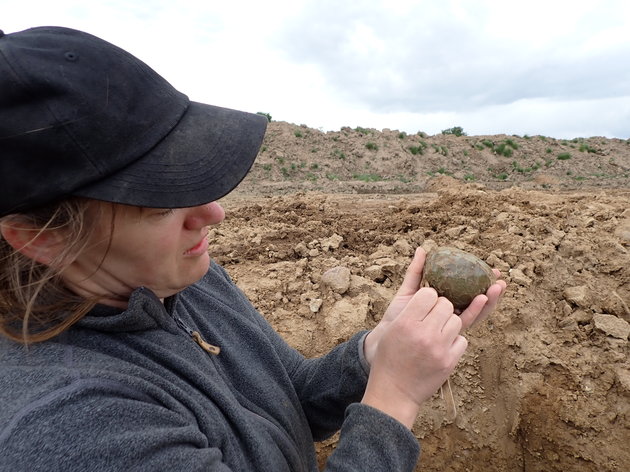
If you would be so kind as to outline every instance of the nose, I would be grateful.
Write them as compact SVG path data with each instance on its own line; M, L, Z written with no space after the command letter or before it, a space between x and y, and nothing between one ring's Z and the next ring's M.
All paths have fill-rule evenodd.
M216 202L211 202L211 203L189 208L188 211L185 222L185 228L195 230L207 226L217 224L223 221L225 217L225 212L221 205Z

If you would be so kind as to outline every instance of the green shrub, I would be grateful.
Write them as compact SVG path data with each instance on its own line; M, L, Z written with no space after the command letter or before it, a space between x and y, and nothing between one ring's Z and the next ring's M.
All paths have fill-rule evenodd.
M565 152L557 155L557 159L560 160L567 160L571 159L571 154L567 152Z
M356 126L355 131L361 134L366 134L370 133L370 130L366 128L361 127L357 127Z
M303 138L303 135L301 131L299 130L295 130L294 133L295 137L301 138L302 136Z
M263 164L262 166L263 170L268 171L270 171L272 169L272 165L270 164Z
M261 112L257 112L258 115L261 115L266 117L269 123L270 122L272 121L272 118L270 114L269 113Z
M409 146L407 149L414 155L420 155L424 154L425 148L426 150L427 144L423 141L422 141L417 145L419 146Z
M505 143L500 143L494 150L495 153L506 157L510 157L513 155L514 149L510 147Z
M445 135L454 135L459 137L460 136L464 136L468 135L464 132L462 127L458 126L450 128L443 130L442 129L442 134Z
M377 151L378 150L378 146L376 143L372 142L367 142L369 143L366 143L365 147L369 150L373 151Z

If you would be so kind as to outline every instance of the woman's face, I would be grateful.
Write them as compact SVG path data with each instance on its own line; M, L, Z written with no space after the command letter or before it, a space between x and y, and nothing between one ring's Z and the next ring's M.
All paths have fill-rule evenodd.
M90 240L87 249L61 274L70 289L83 296L97 295L106 296L102 303L126 308L128 298L133 290L141 286L151 289L158 297L163 298L176 293L200 279L208 269L210 261L207 238L208 226L220 223L226 217L223 209L217 202L195 207L169 210L142 208L123 205L115 205L112 234L112 206L105 204L103 214L95 223L97 228ZM112 241L108 244L109 234Z

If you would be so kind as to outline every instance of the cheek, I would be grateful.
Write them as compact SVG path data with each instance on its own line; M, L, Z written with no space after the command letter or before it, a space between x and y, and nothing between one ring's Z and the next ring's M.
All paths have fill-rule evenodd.
M168 231L160 232L153 230L153 232L139 232L128 234L121 234L117 235L111 248L111 255L117 259L128 263L141 264L146 267L148 265L153 265L157 266L167 264L175 257L177 257L179 249L176 238L171 235Z

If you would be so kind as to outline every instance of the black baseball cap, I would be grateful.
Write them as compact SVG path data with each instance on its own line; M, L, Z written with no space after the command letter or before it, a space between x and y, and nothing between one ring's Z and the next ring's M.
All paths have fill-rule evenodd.
M261 145L268 121L265 116L190 101L147 65L126 51L88 33L61 27L39 27L9 34L0 33L0 216L29 210L71 195L118 203L157 208L172 208L196 206L219 199L235 188L249 171Z

